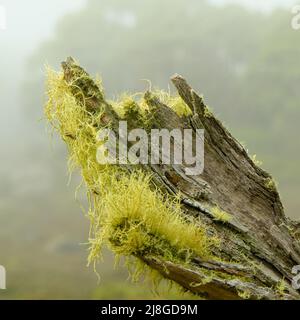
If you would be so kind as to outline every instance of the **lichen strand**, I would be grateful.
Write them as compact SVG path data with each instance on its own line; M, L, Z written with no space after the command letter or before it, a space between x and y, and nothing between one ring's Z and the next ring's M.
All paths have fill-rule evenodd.
M179 117L186 117L192 115L192 111L182 99L180 96L172 96L171 94L164 91L158 90L154 90L154 95L158 97L161 102L172 109Z
M228 213L222 210L217 206L216 206L212 208L211 209L210 211L214 219L214 220L224 222L224 223L229 222L232 218L232 216Z
M213 116L213 115L209 107L207 106L205 106L204 111L204 116L207 118L212 118Z
M133 112L143 119L143 125L147 120L147 118L151 117L152 110L151 110L146 102L144 93L130 94L122 94L117 101L110 101L111 104L115 111L120 117L124 119L129 118L129 115ZM180 96L174 96L169 93L157 89L150 93L152 97L156 97L161 103L167 106L173 110L179 117L186 117L192 115L192 111L182 99Z
M199 256L205 259L211 257L210 248L213 239L208 238L204 227L196 226L185 221L181 211L179 199L167 199L162 196L158 190L154 190L150 188L150 177L140 172L136 171L129 176L125 174L120 178L113 177L110 182L109 191L105 193L105 198L95 197L94 206L95 210L93 210L94 215L92 219L96 222L95 226L100 226L95 232L94 241L96 241L92 247L90 258L92 261L98 254L103 244L107 244L115 253L128 256L130 255L139 256L152 255L162 257L168 261L177 262L189 262L191 257Z
M257 159L257 155L255 153L251 158L251 159L256 166L261 167L263 163L263 162Z
M211 251L212 246L216 245L216 238L207 235L206 227L200 223L190 223L185 219L181 209L179 199L163 196L159 190L151 185L151 176L134 169L130 174L119 166L107 165L100 165L96 160L96 152L98 144L96 137L104 110L100 107L96 110L89 112L84 109L85 101L76 99L72 92L72 83L66 81L62 73L56 73L48 68L47 92L49 99L45 109L46 116L53 128L57 130L67 145L70 153L69 166L71 171L79 167L86 184L89 203L88 217L91 223L89 239L90 246L89 263L95 263L101 256L101 251L104 245L108 246L118 256L122 255L128 257L128 266L130 270L135 269L135 276L146 266L139 260L138 256L152 255L176 263L189 264L193 257L199 257L204 260L212 258ZM124 102L124 108L120 102L115 112L126 114L127 110L133 102L128 100Z
M133 95L127 94L123 94L115 101L109 101L112 107L120 119L127 121L128 128L139 128L144 127L148 123L147 127L150 127L150 118L149 110L147 106L142 99L139 94Z
M276 192L277 188L277 185L273 178L269 177L267 179L266 177L265 183L265 187L271 192Z

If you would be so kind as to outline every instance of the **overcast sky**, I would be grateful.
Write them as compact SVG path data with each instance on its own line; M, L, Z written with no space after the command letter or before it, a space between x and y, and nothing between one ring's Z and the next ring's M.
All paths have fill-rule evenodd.
M278 7L290 8L295 4L300 4L300 1L294 0L209 0L212 2L216 4L222 4L233 3L242 4L248 7L248 8L257 9L263 11L270 11L275 8Z
M87 0L0 0L0 6L4 6L6 10L7 22L7 26L6 30L0 30L0 71L0 82L4 92L11 97L9 100L11 105L6 112L6 117L14 113L16 117L18 112L15 107L23 108L16 102L17 96L10 93L18 91L18 86L20 82L24 64L31 53L35 51L41 41L45 40L53 34L57 21L67 13L78 10L85 5ZM277 6L285 7L290 9L296 0L209 0L212 2L219 5L230 3L234 3L243 4L248 7L266 11ZM7 128L8 124L4 117L0 117L0 136ZM10 77L6 77L10 69L10 65L19 71ZM300 0L297 1L300 5Z
M45 0L41 1L37 0L0 0L0 4L6 8L7 14L7 31L0 31L0 49L6 48L6 51L18 50L19 58L32 52L41 40L50 36L54 29L57 20L68 12L76 10L83 6L87 0ZM269 10L274 7L279 6L290 8L298 0L209 0L218 5L222 4L233 3L243 4L248 7L263 10ZM1 49L1 56L2 59L4 53ZM300 0L298 1L300 5Z
M15 125L18 126L18 121L21 121L19 111L23 107L17 102L19 98L19 88L25 64L28 58L36 49L41 41L51 36L58 19L67 13L78 9L85 4L85 0L0 0L0 6L4 6L6 13L6 30L0 29L0 82L2 95L0 97L0 142L5 141L7 135L10 136L11 132L11 126L8 119L13 117L15 120ZM13 74L9 71L13 69Z

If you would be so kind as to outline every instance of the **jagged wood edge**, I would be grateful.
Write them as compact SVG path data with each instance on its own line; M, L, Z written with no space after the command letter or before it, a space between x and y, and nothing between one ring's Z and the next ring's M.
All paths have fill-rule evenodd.
M205 188L208 184L203 180L190 179L182 174L182 168L173 167L168 168L157 166L144 167L145 170L153 173L153 179L165 192L174 193L181 191L183 195L182 201L187 213L193 216L198 215L217 227L225 244L221 249L233 260L242 262L228 265L216 262L205 262L195 259L195 268L189 268L163 260L159 257L139 257L144 262L161 273L165 277L176 282L186 289L209 299L239 299L239 292L247 292L250 298L275 299L281 298L288 299L299 299L299 293L291 287L291 265L300 263L298 241L289 233L289 228L296 225L285 217L282 204L277 190L266 190L265 181L271 176L255 165L244 149L212 114L207 114L207 110L202 98L192 89L182 77L176 75L171 79L180 96L193 111L192 116L181 119L156 97L147 92L145 96L145 101L154 111L158 119L172 124L172 118L175 123L194 128L204 128L206 132L206 144L222 159L243 173L257 184L266 199L272 203L274 216L274 231L268 234L271 244L277 248L272 248L264 243L239 216L238 212L230 212L234 218L225 224L214 220L212 212L207 206L207 202L198 198L198 193L186 192L173 183L175 177L187 181L192 190ZM90 111L104 106L106 112L103 120L104 124L111 122L113 128L119 119L111 107L105 100L98 87L86 73L88 81L88 95L85 87L81 89L85 96ZM221 270L226 273L233 274L238 270L242 270L252 276L253 282L241 281L239 276L236 280L226 280L217 278L205 283L206 275L197 270L197 266L210 270ZM84 70L70 58L62 64L66 81L71 82L76 74L75 69ZM275 288L277 282L282 278L286 279L286 292L279 294ZM242 260L239 252L247 252L247 259ZM249 268L244 264L250 261Z

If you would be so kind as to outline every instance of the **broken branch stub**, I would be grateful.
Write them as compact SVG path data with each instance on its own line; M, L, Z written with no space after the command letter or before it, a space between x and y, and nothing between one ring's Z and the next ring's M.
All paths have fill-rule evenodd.
M150 246L139 250L142 245L129 253L149 267L158 271L163 277L175 282L188 291L209 299L300 299L300 293L292 287L292 267L300 264L300 246L295 232L295 223L289 220L285 215L278 191L270 175L255 164L241 145L227 130L208 108L201 97L195 92L181 76L175 75L171 79L180 97L180 103L187 105L192 112L182 116L174 111L172 99L165 99L156 92L147 92L140 102L134 102L134 107L139 106L140 111L128 112L121 116L112 105L105 100L102 90L88 74L71 58L62 64L65 81L70 85L70 91L80 105L88 111L91 117L100 110L104 113L102 120L95 125L97 130L108 126L117 132L117 121L129 119L128 123L144 125L147 132L153 128L182 129L186 128L194 130L204 129L205 135L204 170L202 174L191 176L185 174L185 164L143 164L138 166L140 170L151 177L151 185L159 189L160 194L167 199L179 196L184 223L202 228L207 239L218 239L209 246L210 255L201 257L196 255L197 250L180 249L180 243L173 242L169 235L149 233L145 234L156 239L153 243L163 244L162 248L170 248L176 259L169 258L159 250ZM134 165L126 165L126 170L129 175L135 170ZM147 226L141 217L139 224L143 233ZM114 248L121 245L120 237L114 240ZM189 252L189 258L182 258L182 251ZM124 232L128 226L128 220L122 226Z

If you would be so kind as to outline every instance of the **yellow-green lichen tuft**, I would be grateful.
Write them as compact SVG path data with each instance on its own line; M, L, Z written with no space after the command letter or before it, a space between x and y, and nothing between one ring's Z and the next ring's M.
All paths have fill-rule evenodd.
M133 110L137 110L138 112L144 119L146 122L147 114L150 111L148 106L144 99L144 94L142 93L131 94L127 93L123 93L116 101L110 101L113 108L120 117L121 118L126 118L126 114L130 113ZM169 93L165 92L161 90L156 90L150 93L157 98L161 102L170 108L180 117L185 117L191 115L192 113L191 109L187 105L180 96L174 96Z
M254 164L259 167L262 166L263 162L257 159L257 155L255 153L251 158Z
M161 102L169 107L180 117L186 117L192 115L192 112L188 105L184 102L180 96L174 96L169 93L166 92L161 90L154 90L153 94L158 97Z
M128 176L123 174L121 178L112 177L109 189L103 197L95 199L92 219L94 229L91 238L91 253L89 259L91 261L98 257L103 245L110 247L116 254L128 256L131 255L137 256L151 255L160 257L173 262L188 262L191 257L198 256L206 259L210 257L210 252L211 240L207 237L205 229L185 221L182 214L179 200L175 199L165 199L158 190L150 188L150 177L142 173L137 171Z
M273 178L269 177L270 178L266 178L265 182L265 186L269 191L274 192L278 189L276 189L277 187L277 185Z
M281 280L277 282L275 289L277 293L281 296L285 294L287 287L285 281L285 280L283 277Z
M212 208L211 209L211 213L213 216L214 220L224 222L224 223L229 222L232 218L232 216L228 213L222 210L217 206L216 206Z
M112 165L101 165L96 160L96 155L98 143L96 138L104 111L100 105L98 110L91 112L85 111L85 99L77 100L71 89L73 84L65 81L62 73L58 73L48 68L47 73L47 94L49 98L45 110L46 117L54 129L58 131L62 138L66 142L69 152L69 165L70 171L79 167L87 188L87 195L89 203L88 216L90 220L90 232L89 237L90 253L88 259L89 263L94 263L100 258L103 246L107 246L118 256L126 256L128 267L136 277L140 275L147 266L140 261L139 256L152 256L173 262L189 263L194 256L203 259L211 258L211 247L216 244L216 239L207 235L206 227L200 223L191 223L186 220L180 206L179 198L163 196L159 189L155 188L151 182L151 176L135 169L129 172L127 169ZM132 97L128 97L124 100L112 104L120 117L133 107L139 106ZM173 102L173 106L180 114L187 107L177 98ZM85 81L86 74L81 81Z
M191 110L182 99L181 97L173 97L171 96L166 103L169 106L177 113L177 115L181 117L193 115Z
M206 107L205 105L204 112L204 116L207 118L212 118L213 117L213 113L212 112L207 105Z
M251 298L251 293L247 290L239 290L238 293L239 297L245 300L247 300Z
M136 94L134 95L126 93L124 93L115 101L109 101L112 107L121 119L125 119L132 111L137 112L141 117L145 117L147 112L149 111L147 106L144 102L143 104L143 100L141 96L143 94Z

